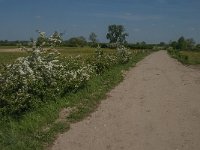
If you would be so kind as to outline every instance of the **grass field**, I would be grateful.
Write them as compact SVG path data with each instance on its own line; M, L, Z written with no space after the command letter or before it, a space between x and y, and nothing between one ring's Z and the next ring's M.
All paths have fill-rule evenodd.
M16 49L18 47L16 46L0 46L0 51L6 49Z
M183 55L188 56L188 63L192 65L199 64L200 64L200 52L190 51L181 51L180 53Z
M18 51L16 47L0 47L0 64L6 64L11 63L19 57L25 56L28 54L25 52L23 52L19 50ZM95 48L87 47L80 48L76 47L60 47L62 48L58 48L58 49L61 54L61 56L66 57L71 56L75 56L79 55L83 57L86 57L94 53L95 52ZM114 49L108 49L108 48L103 50L107 53L111 53L115 51Z
M0 64L3 64L1 63L6 64L7 64L11 63L19 57L25 56L28 55L24 52L7 52L3 51L5 52L0 52Z

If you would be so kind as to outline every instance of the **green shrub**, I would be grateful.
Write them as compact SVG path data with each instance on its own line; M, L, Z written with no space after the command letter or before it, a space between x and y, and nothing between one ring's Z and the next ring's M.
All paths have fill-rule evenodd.
M0 79L1 86L0 89L0 114L5 115L18 115L23 113L32 108L37 107L42 103L50 100L54 100L60 95L70 91L75 91L79 88L83 86L93 73L93 69L91 65L82 63L76 59L69 59L64 61L60 61L59 57L59 53L56 51L47 51L40 47L36 47L34 44L29 56L18 58L13 64L5 66L2 72L1 70ZM55 43L57 39L52 39L52 36L50 40L51 40Z
M125 46L121 46L117 48L117 55L118 61L120 64L124 64L128 62L130 60L131 56L132 53L129 51L130 50L124 47Z
M176 50L172 48L168 48L168 52L171 56L179 61L184 64L188 64L188 56L181 54L179 50Z
M64 95L69 92L74 92L85 85L90 78L94 75L102 74L106 70L112 67L117 64L124 64L129 62L132 53L129 50L122 46L118 48L116 52L111 54L105 54L100 47L97 48L94 55L86 61L78 58L80 57L63 58L62 61L57 51L53 49L47 50L42 48L41 46L37 47L35 41L33 47L28 56L18 58L13 64L5 66L3 70L0 75L0 81L1 85L0 90L0 114L4 116L5 115L18 116L22 114L31 109L39 107L41 103L45 103L51 100L57 100L57 97ZM50 38L46 38L45 34L41 32L42 37L51 45L55 45L57 42L61 41L59 36L51 36Z
M95 54L87 60L89 64L91 64L93 67L96 73L96 74L100 74L104 72L106 69L110 69L109 68L117 63L117 60L115 55L111 55L105 54L103 50L99 47L95 50Z

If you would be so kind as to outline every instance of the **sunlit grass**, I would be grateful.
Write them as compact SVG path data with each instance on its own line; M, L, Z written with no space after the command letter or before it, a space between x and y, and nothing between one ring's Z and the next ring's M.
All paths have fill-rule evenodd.
M0 50L0 64L3 64L1 63L6 64L7 64L11 63L15 60L20 57L25 56L28 54L24 52L22 52L18 51L20 52L13 51L15 52L7 52L3 51L2 53Z
M0 52L1 50L10 49L15 49L19 47L16 46L0 46Z
M190 64L194 64L192 65L196 64L200 64L200 52L192 51L181 51L180 53L186 56L188 56L188 63Z
M76 56L80 55L82 57L89 57L90 55L95 53L95 49L97 48L85 47L60 47L58 48L57 48L61 54L61 56L65 57L72 56ZM25 56L28 55L26 52L18 51L10 51L12 50L10 46L10 48L7 47L5 50L5 47L0 47L0 64L7 64L11 63L19 57ZM112 53L116 50L115 49L111 49L105 48L107 49L102 49L107 53ZM7 50L9 51L6 51Z

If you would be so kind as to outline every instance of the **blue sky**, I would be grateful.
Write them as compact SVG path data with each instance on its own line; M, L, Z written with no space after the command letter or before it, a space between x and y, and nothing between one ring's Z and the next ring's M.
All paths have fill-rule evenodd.
M200 43L200 0L0 0L0 40L28 40L32 37L36 39L37 35L35 31L38 29L49 34L55 31L65 32L64 39L76 36L83 36L88 38L90 32L94 32L98 35L98 39L103 42L107 41L106 39L107 27L111 24L121 24L125 26L126 30L129 33L128 42L139 42L144 41L148 43L158 43L162 41L167 42L170 40L175 40L181 36L185 36L187 38L194 38L196 42Z

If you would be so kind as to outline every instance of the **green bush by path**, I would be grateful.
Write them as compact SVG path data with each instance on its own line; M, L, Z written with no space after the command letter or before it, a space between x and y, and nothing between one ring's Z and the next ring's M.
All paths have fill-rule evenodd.
M125 64L119 64L105 71L99 76L94 76L89 81L85 87L79 90L75 93L70 93L64 97L58 99L54 101L49 101L42 104L38 109L29 112L19 118L12 118L8 117L0 120L0 149L13 149L17 150L38 149L42 149L50 143L52 142L56 134L65 131L69 129L69 123L73 121L73 122L81 119L96 108L100 100L106 97L106 93L113 87L119 83L123 78L122 74L122 70L127 69L143 58L151 52L145 51L133 55L129 62ZM59 111L63 108L76 108L70 115L67 119L61 122L54 122L58 117Z
M36 108L43 103L51 100L55 100L56 98L66 94L69 92L73 92L86 85L87 81L96 74L101 74L108 69L118 64L124 64L129 62L131 56L131 52L127 49L122 47L117 50L115 54L105 54L99 47L94 54L87 61L80 59L80 61L78 57L73 57L63 58L61 62L57 51L49 51L44 49L40 47L36 47L31 51L29 56L23 57L18 58L14 63L6 66L2 72L1 70L0 79L1 84L0 91L0 115L4 116L8 115L17 116L17 117L26 112L32 109Z
M169 50L168 48L168 52L171 56L179 61L184 64L193 65L200 64L200 52L196 51L181 51L170 48Z
M168 54L172 55L171 56L179 61L184 64L188 64L188 56L181 54L179 50L172 49L168 49Z
M11 64L6 65L4 69L1 71L0 78L1 87L0 88L0 149L13 149L17 150L30 149L40 149L44 148L45 144L51 142L56 133L64 131L69 128L69 123L81 119L94 109L97 105L100 99L104 98L107 91L118 83L123 79L122 74L122 70L126 69L136 63L146 55L149 54L149 51L131 52L127 49L123 47L120 48L113 53L106 54L101 49L97 49L89 58L72 57L60 58L58 51L45 49L34 45L33 47L27 56L19 58ZM61 121L55 121L58 117L59 111L63 108L71 108L72 110L69 116ZM46 42L52 41L57 43L57 39L47 38L41 33Z

